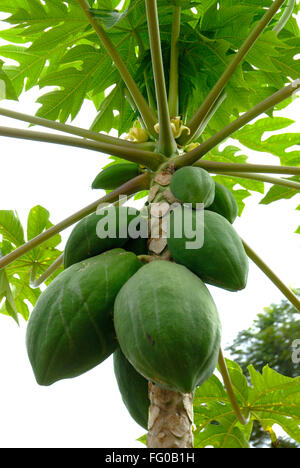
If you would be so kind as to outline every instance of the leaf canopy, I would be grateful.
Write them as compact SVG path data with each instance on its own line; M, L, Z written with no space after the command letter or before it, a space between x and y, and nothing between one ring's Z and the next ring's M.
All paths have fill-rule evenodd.
M38 0L27 0L23 2L14 2L2 0L1 10L10 14L5 21L11 26L0 33L0 37L11 43L0 47L0 56L17 61L18 65L4 67L19 97L23 90L39 85L42 91L46 86L55 86L55 90L41 95L38 101L41 105L38 115L64 122L70 117L74 120L85 99L91 99L100 115L92 127L100 131L109 131L112 127L119 129L121 118L112 115L114 110L132 113L117 71L82 12L77 2L73 0L65 2L52 0L43 4ZM168 80L171 23L174 4L182 7L180 46L180 113L187 119L195 112L232 57L261 18L265 8L271 5L271 1L244 2L234 1L174 1L158 0L158 6L165 65L166 80ZM280 12L249 53L227 87L227 97L220 110L207 129L207 136L218 130L238 115L283 86L292 79L300 77L300 61L294 58L298 53L300 42L299 32L295 18L291 17L286 27L279 36L272 29L280 17ZM149 59L149 43L144 0L126 0L121 9L117 10L118 1L90 1L91 9L103 26L146 97L145 75L154 92L153 77ZM133 120L129 120L121 131L128 131ZM116 86L107 97L104 90Z

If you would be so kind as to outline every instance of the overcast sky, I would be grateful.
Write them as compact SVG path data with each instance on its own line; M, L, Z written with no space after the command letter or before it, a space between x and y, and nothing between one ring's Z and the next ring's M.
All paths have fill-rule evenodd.
M90 372L76 379L59 382L48 388L39 387L36 383L26 354L25 341L26 324L23 320L19 329L11 318L0 315L0 448L42 447L92 448L97 447L141 447L140 443L134 441L146 432L132 420L122 402L114 377L111 357ZM53 223L58 222L101 196L101 192L91 190L90 185L95 176L108 161L107 157L91 151L60 146L11 139L0 137L1 172L0 185L0 209L15 209L24 223L30 209L38 203L48 209ZM248 200L242 217L235 222L235 229L279 275L290 287L299 287L300 236L293 233L300 223L299 211L294 211L300 202L299 194L291 200L284 200L268 206L258 204L262 196L255 194ZM232 293L209 287L217 305L223 325L223 347L230 344L240 329L250 326L255 316L271 303L281 302L283 296L264 275L251 262L248 285L244 291ZM0 106L32 114L37 110L36 100L37 94L35 89L25 94L19 103L2 101ZM73 124L88 128L93 118L94 110L91 105L86 104L83 111ZM244 150L249 156L249 162L277 164L278 159L267 154ZM299 104L296 100L287 111L280 114L296 120L299 113ZM0 117L0 125L28 128L26 124ZM287 131L299 132L299 123L291 126ZM71 229L63 233L64 243Z

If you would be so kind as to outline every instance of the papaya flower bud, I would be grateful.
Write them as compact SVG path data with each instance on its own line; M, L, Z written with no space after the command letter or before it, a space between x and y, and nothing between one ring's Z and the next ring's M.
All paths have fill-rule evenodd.
M180 116L176 116L178 117L172 118L170 123L172 132L175 139L180 138L180 137L185 130L189 136L190 132L190 129L186 126L184 125L182 120L181 120ZM154 127L155 131L159 134L159 123L157 123Z
M126 141L127 140L139 143L143 143L148 141L149 140L149 136L146 130L142 128L141 127L139 122L135 121L133 126L126 137Z

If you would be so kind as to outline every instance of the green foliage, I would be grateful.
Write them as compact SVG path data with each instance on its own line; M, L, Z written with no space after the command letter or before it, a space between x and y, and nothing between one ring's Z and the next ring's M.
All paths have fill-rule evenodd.
M278 186L272 186L271 188L266 195L260 202L261 204L265 204L266 205L282 199L290 199L296 195L299 195L299 191L297 189L293 189L288 187ZM298 176L293 176L285 179L298 182L300 182L300 177Z
M38 85L42 93L38 99L40 106L37 115L64 122L69 118L74 119L80 110L85 99L89 99L94 103L97 116L90 124L93 130L109 132L114 127L120 135L128 132L137 116L136 109L131 107L123 82L95 33L75 1L52 0L43 4L37 0L29 0L25 3L2 0L1 11L9 13L5 21L10 27L0 32L0 36L9 43L0 47L0 57L16 60L16 65L5 65L1 68L7 87L7 98L14 99L24 91ZM181 32L179 47L179 77L180 113L185 121L192 116L232 58L233 52L238 49L261 18L265 8L271 5L270 0L256 2L222 1L197 1L175 0L171 2L161 0L158 2L166 80L167 86L169 82L170 26L174 4L182 7ZM300 60L297 56L300 44L299 30L295 17L291 16L284 29L277 35L273 29L281 18L283 12L279 12L246 57L244 62L237 70L226 88L226 99L207 126L201 139L209 137L247 110L300 75ZM92 12L100 22L145 96L155 95L144 2L140 0L126 0L120 9L117 1L94 1L90 2ZM299 142L299 133L283 133L261 141L264 132L282 129L293 123L269 112L267 116L233 135L237 142L256 151L268 152L279 157L282 164L299 165L299 150L287 151ZM244 189L235 190L241 215L244 204L243 200L254 191L264 192L264 183L242 179L234 180L227 178L226 185L231 191L238 182ZM221 160L229 154L220 154L214 149L214 160ZM275 110L282 109L291 102L291 98L278 106ZM55 86L52 91L44 92L47 86ZM298 13L299 5L296 1L294 12Z
M26 320L28 319L30 312L29 302L31 306L34 306L41 292L40 288L31 288L31 281L43 274L58 257L62 253L57 247L61 241L60 235L57 235L52 238L23 256L10 265L4 270L0 270L0 313L12 316L16 321L19 313ZM16 212L9 210L0 210L0 237L0 255L3 256L8 254L25 243L25 238L24 229ZM27 241L53 226L49 219L50 215L46 209L38 205L32 208L29 213L27 223ZM47 283L48 284L62 269L58 269Z
M278 424L296 441L300 441L299 423L300 419L300 378L289 378L279 374L267 366L263 368L262 373L255 370L253 366L249 366L250 382L248 382L241 369L235 362L226 360L233 386L241 409L245 414L249 414L249 423L243 427L238 421L229 401L223 385L216 375L213 376L196 391L194 404L195 422L197 428L195 432L195 447L201 448L211 446L218 448L248 448L253 422L258 421L267 432L275 431L273 425Z

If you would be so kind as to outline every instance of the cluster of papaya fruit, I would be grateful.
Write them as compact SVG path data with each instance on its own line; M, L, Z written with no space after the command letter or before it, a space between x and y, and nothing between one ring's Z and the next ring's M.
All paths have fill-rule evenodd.
M157 256L149 255L149 240L145 238L131 238L129 226L133 221L137 226L141 219L140 211L123 206L111 206L100 212L91 214L78 223L71 233L66 245L64 255L64 271L54 279L40 297L30 318L27 331L27 350L38 384L50 385L59 380L78 376L98 365L113 353L115 375L124 402L129 412L138 424L147 428L149 402L148 395L148 380L170 390L186 393L192 392L214 373L218 359L221 337L221 325L217 309L211 294L205 283L233 291L241 290L246 286L248 270L248 260L241 241L232 225L238 213L238 208L232 193L225 187L215 182L207 172L198 167L186 167L176 171L172 176L168 185L164 184L155 192L163 195L168 190L177 202L177 208L170 212L169 220L170 228L166 248L170 254L169 261L164 261ZM197 203L204 204L204 240L201 248L188 250L185 236L175 236L176 210L189 203L193 216L197 216ZM99 175L94 185L109 190L133 176L140 168L125 163L118 173L116 165L110 166ZM98 225L111 209L115 210L115 236L100 237ZM125 234L120 235L120 219L126 219Z

